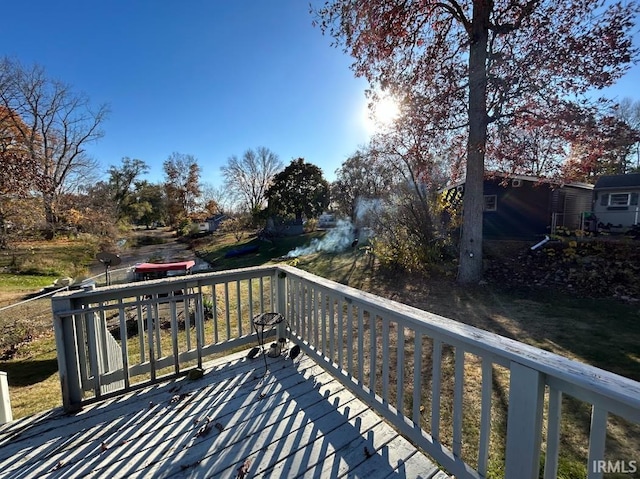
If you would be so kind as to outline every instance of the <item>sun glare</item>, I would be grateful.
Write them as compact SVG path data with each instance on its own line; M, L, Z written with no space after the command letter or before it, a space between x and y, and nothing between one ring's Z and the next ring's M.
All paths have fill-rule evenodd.
M391 97L383 97L373 105L372 110L365 105L364 112L364 121L366 129L370 133L374 133L383 129L391 125L396 120L400 113L400 109L396 100Z

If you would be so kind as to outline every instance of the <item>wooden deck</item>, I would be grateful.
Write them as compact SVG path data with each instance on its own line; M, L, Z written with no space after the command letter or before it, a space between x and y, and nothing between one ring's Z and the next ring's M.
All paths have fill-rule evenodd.
M60 409L0 426L0 477L22 478L69 477L119 477L322 478L356 477L377 478L447 478L433 463L312 360L303 356L293 361L284 358L270 359L269 373L263 377L264 365L261 357L251 360L244 359L245 353L239 353L207 365L204 376L196 381L183 378L162 383L122 396L91 404L75 415L65 415Z

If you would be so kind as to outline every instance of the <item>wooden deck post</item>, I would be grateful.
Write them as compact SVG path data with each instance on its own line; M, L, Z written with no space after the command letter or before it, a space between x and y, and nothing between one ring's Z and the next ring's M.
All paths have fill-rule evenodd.
M287 317L287 301L286 286L287 288L286 272L276 269L274 275L275 279L276 297L276 312L285 317L286 321L280 323L277 327L277 338L275 339L286 337L286 324L292 320Z
M59 373L61 384L64 411L71 412L80 407L83 395L80 374L78 352L76 349L75 330L72 317L62 317L63 312L72 310L71 300L64 298L56 298L55 295L52 299L52 304L54 327Z
M510 371L510 382L506 450L505 479L536 479L539 475L539 465L542 433L542 422L544 399L544 384L542 373L512 361Z
M8 386L7 373L5 372L0 372L0 424L2 424L13 421L11 405Z

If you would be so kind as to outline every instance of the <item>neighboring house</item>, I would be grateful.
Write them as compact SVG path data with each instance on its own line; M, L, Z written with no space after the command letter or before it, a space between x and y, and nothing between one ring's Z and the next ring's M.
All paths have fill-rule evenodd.
M506 175L493 173L485 177L484 186L483 236L488 238L515 239L533 239L554 231L559 227L565 227L572 230L583 228L585 214L591 211L593 186L585 183L563 184L540 178L520 175ZM454 205L461 204L464 190L464 182L445 189L445 198Z
M594 190L593 210L599 228L615 232L625 232L635 225L639 225L640 215L639 203L640 187L640 174L602 176L596 183Z
M297 223L295 219L291 219L285 220L276 215L268 218L264 232L271 236L276 236L280 237L285 236L296 236L304 233L304 225Z
M331 228L336 226L336 217L334 214L328 213L324 213L319 216L318 221L318 227L321 228Z
M218 214L211 217L207 218L204 222L198 223L198 228L200 233L208 233L215 232L218 228L222 222L228 218L225 214Z

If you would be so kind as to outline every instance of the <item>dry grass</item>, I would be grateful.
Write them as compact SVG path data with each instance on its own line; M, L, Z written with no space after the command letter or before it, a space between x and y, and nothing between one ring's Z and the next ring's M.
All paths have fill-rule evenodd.
M35 341L25 343L14 359L0 362L0 368L8 374L12 410L15 419L57 407L62 405L58 372L57 356L53 332L48 332L40 337Z

